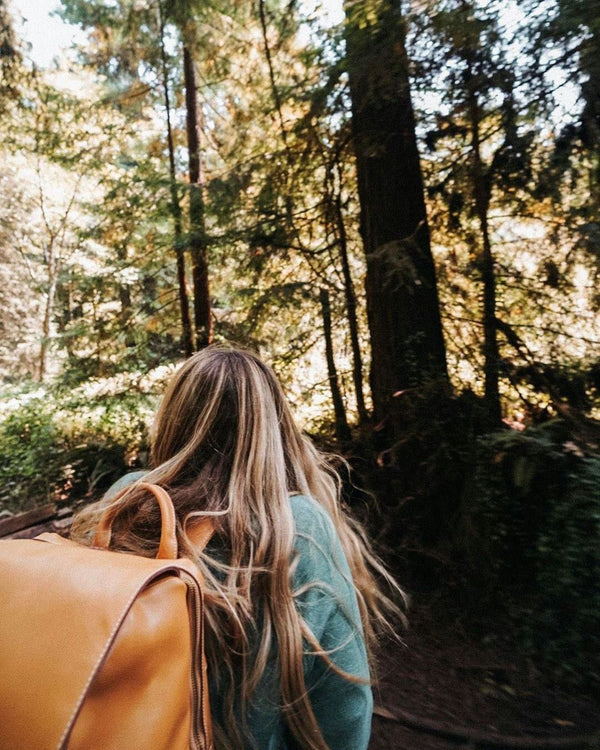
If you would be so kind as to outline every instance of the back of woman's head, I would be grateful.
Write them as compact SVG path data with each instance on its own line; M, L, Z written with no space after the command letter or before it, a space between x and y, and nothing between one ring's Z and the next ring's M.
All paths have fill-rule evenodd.
M152 460L154 467L161 469L162 480L168 484L194 486L197 507L201 499L207 511L222 511L233 509L231 503L246 484L259 490L258 486L269 478L257 468L268 466L267 475L283 471L283 447L279 415L286 405L274 375L256 356L243 350L216 347L204 350L186 361L169 384L157 415L153 429Z
M267 435L279 433L278 417L285 403L274 375L256 356L243 350L220 347L211 347L189 358L172 379L163 398L154 426L152 455L155 466L171 461L180 469L186 467L193 471L216 452L232 455L236 453L239 460L245 454L247 459L256 441L262 442Z
M273 371L253 353L238 348L210 347L188 359L177 372L166 390L152 430L152 462L154 469L148 479L171 487L180 513L200 511L220 517L230 532L254 525L261 528L269 515L282 512L289 494L293 492L310 493L310 483L326 484L324 503L336 498L335 473L326 470L325 463L296 427L281 387Z

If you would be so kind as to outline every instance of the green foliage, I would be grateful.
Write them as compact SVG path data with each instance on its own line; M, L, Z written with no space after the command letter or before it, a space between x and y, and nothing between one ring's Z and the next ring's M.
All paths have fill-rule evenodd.
M0 465L0 504L10 510L26 510L37 502L42 502L53 497L65 483L67 478L62 469L60 458L64 453L66 447L64 438L55 427L52 411L48 407L47 400L38 396L27 400L16 410L11 413L0 425L0 454L2 458Z
M19 78L22 73L21 65L22 57L19 40L15 36L13 25L5 0L0 0L0 118L4 113L7 105L7 101L16 99L19 94Z
M520 432L497 433L482 440L472 483L463 510L461 543L466 549L470 565L469 586L482 610L504 612L516 625L522 648L533 656L540 657L563 679L576 684L600 684L600 456L587 453L586 439L564 420L554 420L543 425Z
M51 388L23 389L2 393L6 415L0 422L0 507L15 512L26 510L44 502L78 500L85 496L98 495L132 466L143 464L147 455L148 425L155 403L152 394L126 391L92 394L88 385L67 393Z

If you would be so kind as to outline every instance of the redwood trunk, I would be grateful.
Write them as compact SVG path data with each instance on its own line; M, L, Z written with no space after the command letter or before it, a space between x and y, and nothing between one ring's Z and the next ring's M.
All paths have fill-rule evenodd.
M352 102L354 144L361 214L361 231L367 263L365 285L372 354L370 380L376 421L384 420L393 408L395 393L439 378L448 379L435 272L430 246L422 179L409 86L403 27L397 0L357 3L347 0L345 5L349 79Z

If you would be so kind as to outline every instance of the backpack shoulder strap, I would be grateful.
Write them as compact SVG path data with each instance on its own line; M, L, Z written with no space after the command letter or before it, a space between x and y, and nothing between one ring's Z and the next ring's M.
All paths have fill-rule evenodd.
M213 535L215 530L214 521L211 517L203 517L199 521L187 523L185 531L190 541L199 553L203 551Z
M118 501L130 492L133 487L146 490L152 494L160 507L161 515L161 534L159 547L156 557L160 559L176 559L178 555L178 549L176 533L176 515L172 500L166 491L160 486L144 482L139 482L129 487L124 488L113 500L103 513L98 525L93 542L93 547L109 548L111 539L112 525L116 517L124 508L123 504Z

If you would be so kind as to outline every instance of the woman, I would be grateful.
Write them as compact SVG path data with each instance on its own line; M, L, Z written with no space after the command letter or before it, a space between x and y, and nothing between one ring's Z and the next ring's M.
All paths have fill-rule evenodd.
M165 486L174 501L178 517L178 533L181 553L195 560L205 578L207 607L207 643L211 704L216 746L219 750L313 748L320 750L362 750L368 746L372 706L368 659L377 625L386 624L384 612L394 608L376 585L371 570L386 574L365 544L360 528L346 517L339 503L339 477L327 462L299 432L275 374L257 356L239 349L211 347L186 360L169 384L153 426L152 467L143 480ZM110 489L102 502L81 511L72 534L87 539L114 492L132 483L113 528L114 547L152 556L158 544L159 515L155 504L134 484L140 474L130 474ZM215 533L204 553L196 551L186 534L186 524L208 516L214 519Z

